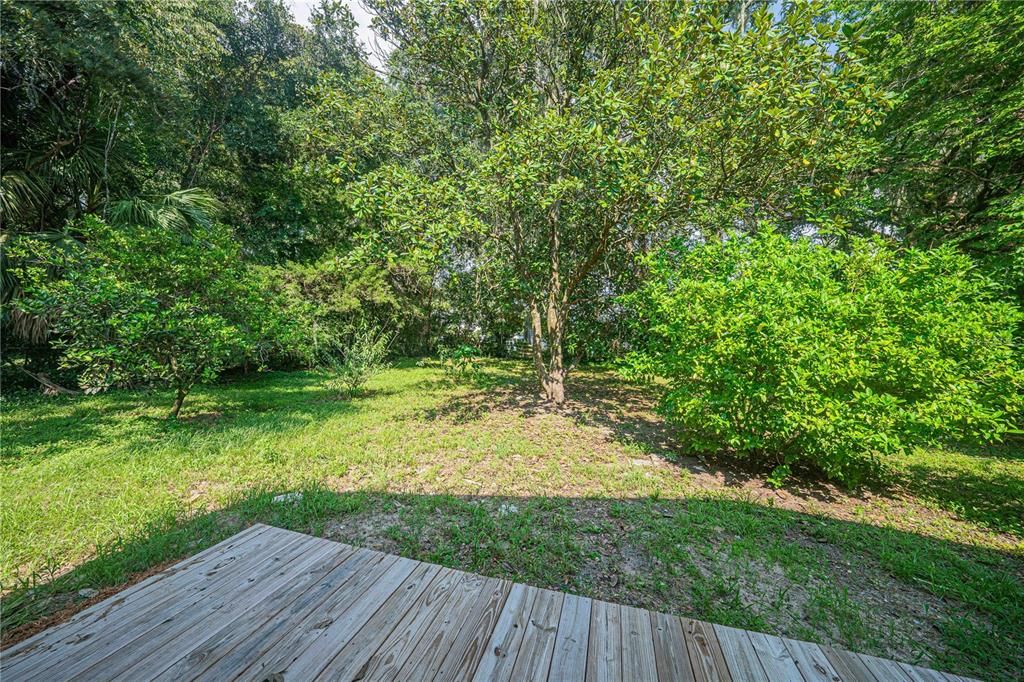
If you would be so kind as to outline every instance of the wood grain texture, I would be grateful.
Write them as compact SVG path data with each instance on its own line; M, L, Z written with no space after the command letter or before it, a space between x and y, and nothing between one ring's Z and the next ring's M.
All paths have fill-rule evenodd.
M650 612L651 623L658 677L660 682L689 682L696 679L688 654L688 649L682 623L679 618L658 612Z
M547 680L553 654L564 595L550 590L539 590L533 608L527 621L523 637L511 676L512 680L529 680L533 682L543 682Z
M141 596L133 601L114 602L111 609L98 618L86 628L69 636L53 654L39 663L27 679L47 680L57 669L61 675L75 676L101 664L108 679L134 664L140 657L159 650L161 646L198 619L252 594L251 590L259 588L247 579L255 575L257 579L272 576L274 571L281 569L292 546L312 547L311 542L290 535L281 536L269 531L259 535L242 547L219 556L215 560L197 565L191 580L183 578L175 583L179 588L163 600Z
M360 676L360 671L368 667L370 657L380 647L410 608L428 589L432 582L441 570L439 566L419 563L405 581L391 595L372 616L320 671L315 674L326 679L352 679Z
M582 682L585 678L586 671L592 600L588 598L566 594L563 602L549 676L549 679L564 682Z
M760 682L767 682L768 678L759 660L747 631L715 624L714 629L730 672L733 678Z
M398 679L433 679L438 675L442 665L465 623L471 622L481 599L487 599L490 591L494 589L494 580L482 576L472 575L462 583L447 603L445 609L434 622L431 628L420 641L405 665L399 672Z
M692 619L682 618L681 621L687 641L687 647L695 678L700 682L728 682L732 679L713 625Z
M439 669L435 679L445 682L470 679L486 652L486 648L512 586L510 581L492 579L485 588L474 611L460 629L457 636Z
M344 615L356 598L394 565L395 559L379 553L372 553L365 567L333 591L313 608L303 613L279 639L250 659L240 662L240 668L228 670L222 679L245 678L260 678L265 675L283 674L291 663L299 656L322 630Z
M894 682L907 682L911 680L909 676L898 663L891 661L864 654L853 654L858 658L867 666L879 681Z
M655 654L653 631L649 611L623 605L620 609L620 619L622 650L622 673L624 679L635 680L658 680L658 675Z
M805 680L809 682L842 682L845 678L840 675L823 651L817 644L793 640L783 640Z
M201 638L202 633L215 631L236 621L250 608L262 608L272 600L278 590L291 583L302 579L302 575L309 566L322 558L323 554L317 546L303 546L298 558L282 553L272 555L254 571L236 578L235 589L219 590L194 608L162 623L116 656L97 663L82 675L87 679L94 679L100 675L107 679L137 680L150 678L166 665L166 656L158 652L190 650L189 643Z
M248 680L305 679L372 680L615 680L759 682L765 680L792 680L800 682L957 682L968 679L903 663L513 583L353 547L258 524L3 652L0 669L4 681L85 679Z
M780 638L762 633L748 632L750 640L765 673L770 680L788 679L799 680L803 677L795 660L787 648L784 641Z
M92 635L88 630L98 630L109 626L111 612L115 610L124 613L127 609L138 610L144 599L165 602L176 598L176 593L199 581L202 576L202 566L216 564L228 553L240 557L245 555L243 547L269 528L257 525L204 551L165 571L157 574L79 613L58 627L46 630L3 651L3 671L9 675L19 674L23 671L20 665L26 654L31 654L31 665L34 670L41 671L54 659L46 654L57 650L60 658L68 656L66 646L70 643L87 641Z
M875 676L868 667L856 654L826 646L821 646L822 651L844 682L848 680L855 680L859 682L879 682Z
M466 574L442 567L438 576L407 613L378 649L371 657L363 674L363 679L397 679L399 671L406 662L422 636L428 630L460 583L468 579Z
M300 645L293 647L289 654L290 659L281 672L289 679L302 680L314 680L325 664L359 632L378 610L414 572L420 564L411 560L398 558L372 582L346 602L345 606L324 614L324 620L317 622Z
M484 653L484 656L473 676L474 681L488 681L509 679L516 660L516 656L525 631L526 623L532 610L538 591L524 585L516 584L511 589Z
M904 663L899 663L899 665L906 674L915 682L949 682L949 678L945 674L932 670L922 668Z
M590 640L588 650L586 679L596 682L605 682L622 679L621 607L616 604L595 600L592 605L591 614Z
M312 585L303 585L304 589L296 599L277 613L262 627L250 634L218 658L211 656L207 659L203 668L194 668L189 671L202 679L228 679L237 675L304 622L310 612L315 610L348 582L356 580L358 576L381 561L381 555L354 551L349 556Z

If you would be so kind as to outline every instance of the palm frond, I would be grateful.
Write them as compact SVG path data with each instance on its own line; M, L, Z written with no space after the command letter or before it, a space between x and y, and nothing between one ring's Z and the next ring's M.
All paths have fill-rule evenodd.
M46 191L32 173L20 170L5 171L0 178L0 219L7 221L14 218L30 215L42 204L46 195Z
M138 225L157 229L187 231L192 227L206 227L212 223L222 207L219 201L203 189L197 188L190 188L170 193L161 197L151 198L140 197L113 202L110 206L108 216L112 224L123 225Z

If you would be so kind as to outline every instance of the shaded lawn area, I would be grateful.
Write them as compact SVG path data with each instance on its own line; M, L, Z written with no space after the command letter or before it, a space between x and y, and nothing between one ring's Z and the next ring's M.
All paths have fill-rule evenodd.
M526 367L516 363L489 363L483 384L453 386L435 364L407 362L379 377L361 398L339 401L315 373L270 373L196 391L177 424L165 421L169 395L125 391L84 398L5 397L3 408L3 465L0 549L5 637L17 636L103 597L124 583L260 521L480 573L731 625L807 639L982 677L1007 680L1024 668L1024 457L1020 442L992 448L920 450L900 461L894 485L851 493L820 483L795 484L778 492L765 485L763 475L734 463L709 463L681 454L677 437L653 412L650 392L623 383L611 373L592 370L574 374L569 405L553 411L534 397ZM274 493L302 490L296 502L273 502Z

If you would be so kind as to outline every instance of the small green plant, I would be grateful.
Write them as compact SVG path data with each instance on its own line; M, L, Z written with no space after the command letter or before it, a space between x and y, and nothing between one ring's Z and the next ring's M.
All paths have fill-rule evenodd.
M386 360L394 335L378 327L363 325L354 331L348 343L336 353L326 355L324 362L331 376L327 383L332 390L351 398L358 394L369 380L388 367Z
M481 361L482 352L476 347L468 344L464 344L454 347L440 347L438 354L446 374L451 380L474 380L479 378L482 372Z

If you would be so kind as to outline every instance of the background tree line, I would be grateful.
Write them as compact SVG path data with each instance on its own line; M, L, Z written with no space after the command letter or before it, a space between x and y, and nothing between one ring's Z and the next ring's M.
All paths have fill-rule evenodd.
M992 438L1012 426L1020 410L1020 313L1024 286L1024 11L1018 3L594 2L583 0L366 0L379 35L393 45L384 74L368 66L345 4L323 0L307 28L296 24L281 0L67 3L3 1L2 90L3 359L5 382L31 376L53 387L170 384L178 390L175 413L192 385L232 368L322 365L346 354L367 329L386 330L392 352L419 355L466 343L494 356L524 350L532 360L540 392L557 404L571 394L571 367L582 362L624 358L635 377L669 377L666 413L700 435L693 447L770 455L782 469L807 458L837 478L849 478L906 441L954 436ZM822 278L797 301L781 305L805 270ZM823 319L845 321L822 346ZM866 339L886 341L862 357ZM813 292L832 296L805 306ZM929 290L934 310L919 300Z

